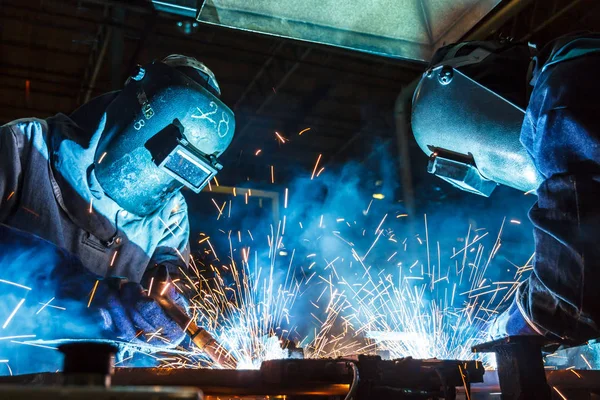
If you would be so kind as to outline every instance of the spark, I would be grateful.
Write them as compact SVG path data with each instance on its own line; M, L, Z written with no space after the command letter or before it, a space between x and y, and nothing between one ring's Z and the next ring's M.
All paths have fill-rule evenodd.
M17 339L30 338L34 338L37 336L33 334L31 335L24 335L10 336L0 337L0 340L8 340Z
M118 253L118 252L119 251L115 250L111 259L110 265L108 266L113 267L116 257Z
M367 215L369 213L371 206L373 202L373 201L372 199L369 203L369 204L366 210L364 211L363 212L364 215Z
M274 170L274 166L272 165L270 166L271 176L271 183L273 184L275 183Z
M36 316L38 314L50 304L55 298L56 297L52 297L48 302L44 303L42 307L36 312Z
M321 169L317 172L316 177L319 177L320 175L325 169L323 166L322 168L319 168Z
M19 341L11 340L11 343L14 343L19 344L32 346L42 348L54 350L59 350L55 347L44 345L28 342L23 342Z
M569 371L570 371L574 374L580 379L583 377L577 372L573 369L569 369Z
M275 134L277 138L282 144L286 142L288 140L282 136L279 132L275 131Z
M103 160L107 154L107 152L103 152L103 153L99 159L98 162L98 164L101 164Z
M21 207L21 208L33 215L39 218L40 216L39 214L32 210L26 207L22 206Z
M322 156L320 153L317 159L311 176L311 180L313 180L316 172L317 170L317 168Z
M3 283L15 286L21 288L22 288L26 290L32 290L32 288L22 285L17 283L2 279L0 279L0 283Z
M151 296L151 293L154 281L154 277L151 277L151 278L148 290L148 296Z
M9 195L6 200L7 201L11 199L15 193L15 191L12 191Z
M21 299L17 305L13 310L4 323L2 327L2 329L6 329L6 328L9 324L18 311L25 301L25 299Z
M532 189L524 193L524 195L529 195L536 192L536 189Z
M510 222L514 224L520 225L521 223L520 221L515 219L511 219Z
M460 374L462 379L465 390L465 393L467 397L467 400L470 400L470 396L469 392L470 392L469 388L467 386L466 379L465 381L465 376L460 365L458 365L459 371Z
M592 366L583 354L580 354L581 357L584 361L590 370L594 368Z
M171 283L172 282L163 282L163 287L160 293L160 296L164 296L164 295L169 287L170 287Z
M288 201L288 188L285 188L284 204L284 208L287 209Z
M91 198L90 201L89 206L89 210L88 210L90 214L93 212L93 198Z
M258 156L260 153L261 155L262 149L258 149L257 151L256 149L255 156Z
M60 310L64 311L67 309L64 307L57 306L50 304L49 304L46 306L51 308ZM43 305L46 304L45 303L41 303L41 302L37 304Z
M383 218L379 224L375 231L375 234L377 234L380 230L387 217L388 214L385 214Z
M88 300L87 308L89 308L91 304L95 294L97 288L100 281L101 280L96 280L96 281L90 295L89 302Z
M216 208L217 208L218 212L217 220L219 220L222 215L223 215L223 211L225 206L227 202L224 202L222 207L219 206L213 198L211 198L212 201Z
M297 134L300 135L301 135L306 132L310 130L311 130L310 126L309 128L306 128L302 130Z
M552 388L558 393L563 400L568 400L566 396L565 398L565 395L560 392L557 387L553 386Z
M400 214L395 217L397 218L401 218L406 217L409 215L407 214Z

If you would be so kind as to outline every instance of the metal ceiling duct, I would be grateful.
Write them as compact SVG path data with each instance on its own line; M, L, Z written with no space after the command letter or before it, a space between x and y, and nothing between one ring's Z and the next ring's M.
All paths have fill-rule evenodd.
M158 10L196 17L198 21L244 30L340 47L391 57L422 61L428 61L438 47L458 40L478 22L501 2L501 0L360 0L353 1L341 0L279 0L275 1L257 0L152 0Z

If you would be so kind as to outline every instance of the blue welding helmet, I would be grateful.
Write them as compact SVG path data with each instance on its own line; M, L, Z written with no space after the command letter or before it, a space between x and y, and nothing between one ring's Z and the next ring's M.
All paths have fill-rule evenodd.
M497 42L466 42L441 48L435 55L429 67L420 80L413 97L411 123L415 139L423 151L430 156L428 171L449 182L460 189L488 197L499 183L525 192L537 189L542 180L530 156L520 142L520 134L529 93L528 77L531 55L528 45Z
M157 210L184 186L198 193L221 168L217 159L227 149L233 138L235 123L233 112L219 100L220 90L213 73L205 66L193 58L173 54L161 61L156 61L139 68L127 81L124 88L106 110L106 124L95 153L95 172L98 180L105 193L126 210L137 215L147 215Z

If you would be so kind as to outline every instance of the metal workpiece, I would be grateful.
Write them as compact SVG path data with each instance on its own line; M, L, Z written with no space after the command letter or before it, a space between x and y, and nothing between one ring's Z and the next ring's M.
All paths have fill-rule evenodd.
M495 353L499 382L503 400L548 400L552 398L551 390L547 382L542 353L542 347L548 344L548 340L540 336L512 336L481 344L473 347L473 352Z
M62 373L49 373L10 377L15 380L0 379L0 399L23 400L45 400L49 399L82 400L112 400L116 399L133 400L203 400L203 393L198 389L190 386L184 387L155 386L151 387L147 386L134 387L127 385L113 387L111 379L114 372L114 361L117 347L109 343L95 342L75 342L59 345L59 350L65 355Z
M525 192L537 189L542 180L530 156L520 142L520 134L525 111L483 86L456 69L441 65L426 72L419 83L413 97L412 120L412 127L416 141L424 152L431 157L429 170L461 189L488 196L497 184L502 184Z
M341 359L295 359L273 360L263 362L259 370L140 368L117 368L112 378L113 386L168 386L197 387L206 396L335 396L346 397L350 391L355 399L415 399L432 398L456 399L457 386L470 391L470 383L483 382L484 369L480 362L468 361L419 360L408 358L393 360L383 360L378 356L360 356ZM61 374L44 373L0 378L0 383L47 385L60 384Z
M150 400L201 400L205 398L197 388L169 387L115 387L111 388L91 387L52 386L48 387L40 386L27 387L12 385L0 385L0 398L14 400L48 400L52 399L71 400Z

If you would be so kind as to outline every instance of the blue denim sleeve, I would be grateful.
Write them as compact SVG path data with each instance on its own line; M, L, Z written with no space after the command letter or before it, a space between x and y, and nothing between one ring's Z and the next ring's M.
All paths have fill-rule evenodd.
M534 225L536 252L532 274L521 290L521 302L526 313L537 325L562 338L580 342L600 335L600 208L597 202L600 196L600 79L596 79L600 66L600 56L590 55L555 64L540 74L533 91L521 134L521 141L532 156L538 169L545 179L538 190L538 201L530 210L530 218Z

